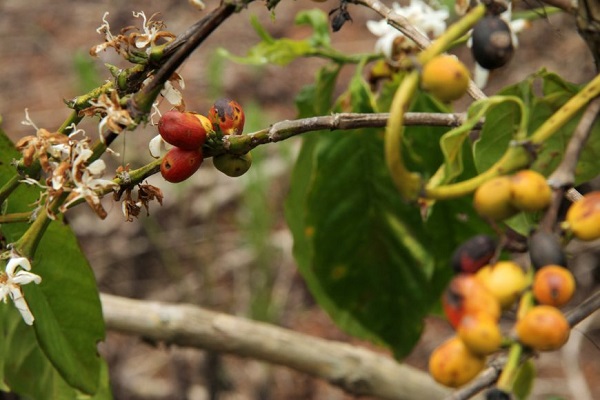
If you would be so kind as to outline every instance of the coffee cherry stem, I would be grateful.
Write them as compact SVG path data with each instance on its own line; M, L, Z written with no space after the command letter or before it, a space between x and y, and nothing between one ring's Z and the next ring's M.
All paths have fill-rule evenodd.
M497 383L498 388L507 392L512 392L513 386L520 366L523 360L524 349L522 344L517 341L513 341L509 349L506 362ZM520 298L517 313L517 319L521 318L536 304L531 289L527 289ZM529 268L526 274L528 285L530 288L533 279L535 271L531 268Z
M465 181L434 187L427 186L424 190L423 198L431 199L448 199L460 197L467 195L473 192L482 184L490 179L524 167L531 161L529 153L523 146L518 145L509 147L503 156L493 165L489 169L478 175Z
M507 359L501 374L497 382L497 388L506 392L511 393L517 374L520 365L522 360L523 351L523 347L519 342L514 342L510 347L507 357Z

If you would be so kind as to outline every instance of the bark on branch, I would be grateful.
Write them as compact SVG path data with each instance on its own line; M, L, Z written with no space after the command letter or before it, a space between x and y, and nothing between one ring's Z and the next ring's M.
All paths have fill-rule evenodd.
M130 299L102 293L101 297L104 315L108 329L141 336L152 340L232 354L281 365L324 379L355 395L369 395L391 400L442 399L451 392L434 382L428 374L414 368L400 364L387 356L347 344L314 337L271 325L206 310L193 305L171 304Z

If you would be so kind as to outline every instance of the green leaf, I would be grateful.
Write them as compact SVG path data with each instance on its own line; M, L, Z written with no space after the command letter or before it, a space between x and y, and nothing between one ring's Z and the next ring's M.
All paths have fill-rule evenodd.
M8 307L0 307L0 321L2 321L2 346L5 350L0 353L4 364L0 370L0 374L4 376L0 390L7 392L11 391L27 398L38 399L49 399L74 400L78 399L99 400L106 400L113 399L108 381L108 369L106 363L102 362L100 380L101 386L94 396L85 395L69 386L48 360L37 344L34 331L23 323L19 313L14 313Z
M475 141L474 148L474 158L477 169L480 172L486 171L502 157L510 144L511 140L524 139L527 131L528 115L525 105L520 97L505 94L491 97L477 102L472 105L473 111L468 112L482 116L485 114L485 122L479 138Z
M407 167L413 171L417 171L427 178L435 173L439 167L443 162L443 154L439 144L440 138L450 129L446 127L440 127L421 125L423 126L414 125L416 126L406 126L404 133L404 157ZM409 111L430 112L447 112L447 109L440 107L440 103L424 92L418 90Z
M465 142L468 138L473 128L481 119L487 110L487 107L480 103L470 108L465 122L460 126L451 130L442 136L440 143L440 147L444 156L444 166L439 170L439 174L436 178L436 184L442 184L450 182L455 178L461 175L464 171L463 150L465 146Z
M529 136L574 95L579 91L580 87L562 80L559 76L542 70L530 76L521 82L503 89L499 94L519 97L523 102L529 113L527 129ZM504 152L511 140L519 119L519 113L515 106L507 103L490 110L486 115L486 121L479 140L475 143L474 151L477 169L483 171L493 164ZM537 157L531 167L547 176L553 172L563 158L566 147L579 121L582 111L576 115L537 149ZM597 120L592 129L591 134L580 156L576 170L576 184L585 182L597 176L600 169L600 124ZM542 93L538 92L541 85Z
M285 38L275 39L261 26L256 17L252 17L251 20L252 25L262 41L251 48L245 57L234 56L226 50L222 48L218 50L220 54L238 63L242 64L257 65L274 64L282 66L286 65L298 58L313 54L313 43L309 40L297 40Z
M390 179L383 157L383 142L380 129L361 129L355 131L331 132L321 136L314 152L312 177L306 199L307 210L305 232L313 250L312 258L308 271L319 283L310 288L316 297L326 297L330 302L324 306L338 324L352 334L389 345L398 357L406 355L419 338L422 328L422 318L426 315L433 300L425 289L433 267L428 251L423 245L422 231L412 229L421 225L418 208L403 203ZM373 102L366 83L358 76L351 81L349 90L350 100L355 112L373 112Z
M321 131L303 135L302 144L291 178L290 192L285 203L285 215L287 223L294 237L294 244L293 251L295 259L302 274L318 303L326 310L335 310L335 304L331 302L329 298L324 291L319 289L319 280L310 267L313 254L312 243L309 238L306 222L307 209L306 202L306 196L312 180L315 150L319 142L320 135L328 132ZM333 103L332 96L340 69L340 66L325 66L318 72L315 84L304 87L295 100L299 113L299 117L306 117L329 114ZM350 317L346 324L359 326Z
M323 115L327 114L331 111L332 103L332 96L341 66L339 65L331 65L323 67L318 73L315 84L306 86L301 90L296 99L296 105L299 111L299 117L311 117L317 115Z
M93 394L97 390L100 364L101 360L97 352L97 343L104 340L105 331L98 291L93 273L69 227L57 221L50 225L36 253L34 260L34 271L44 278L41 285L28 285L23 288L33 314L38 316L34 325L39 344L67 382L86 393Z
M407 204L401 200L391 180L384 160L382 129L359 129L352 131L316 132L306 136L293 173L290 194L286 202L286 218L294 237L294 253L299 269L315 299L341 328L353 335L389 346L400 359L411 350L421 334L423 318L435 307L439 308L439 297L452 273L449 263L450 256L460 242L477 233L489 231L489 227L474 212L468 198L436 204L424 223L418 205ZM322 71L316 84L305 89L299 99L298 105L303 117L331 113L325 106L329 103L334 84L334 74ZM358 72L342 97L344 106L352 105L351 112L373 112L375 103L369 87ZM438 157L426 158L426 153L413 157L428 172L440 166L442 156L437 142L445 130L430 130L426 129L413 131L413 144L418 140L417 135L422 134L437 147ZM470 174L474 168L470 154L465 154L464 164ZM424 97L418 104L431 110L438 106ZM388 90L378 100L380 106L388 101L384 96L393 95L393 90Z
M32 263L32 271L42 277L42 281L39 285L31 284L23 286L24 295L35 318L33 328L26 327L29 333L35 331L35 339L30 333L30 343L22 344L18 346L39 346L43 353L70 386L89 394L95 393L99 385L99 374L102 361L97 351L97 343L104 339L105 332L99 295L93 273L70 228L59 219L50 224L39 245ZM21 184L9 197L3 211L9 213L30 211L33 203L39 198L39 187ZM1 225L2 234L9 244L17 241L30 225L23 223ZM3 160L8 160L19 156L9 139L0 130L0 149ZM3 185L15 172L8 163L3 163L0 167L0 178ZM6 315L19 316L18 312L11 305ZM36 355L31 362L38 363L41 356ZM20 340L20 336L12 336L13 341ZM6 374L7 367L6 362L4 368Z
M512 391L518 400L526 400L531 392L533 387L536 376L536 370L535 365L532 360L527 360L520 366L517 372L513 385Z
M310 10L305 10L298 13L295 19L295 25L307 25L313 28L313 33L310 39L309 39L312 46L319 47L329 47L331 43L329 31L329 21L325 13L317 9Z

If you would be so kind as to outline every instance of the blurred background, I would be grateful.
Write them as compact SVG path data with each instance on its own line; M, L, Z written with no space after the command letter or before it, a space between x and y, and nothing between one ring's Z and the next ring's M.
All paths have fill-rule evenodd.
M210 309L272 323L324 338L347 341L386 352L341 333L317 306L297 272L292 257L292 240L283 217L283 206L289 184L288 179L301 138L295 138L282 143L260 147L253 151L254 164L248 174L236 179L223 176L206 161L197 174L182 184L172 185L155 176L148 181L162 189L165 196L163 207L153 202L149 213L128 224L122 214L119 203L104 199L110 217L101 222L87 207L79 207L66 214L96 274L100 291L135 298L196 304ZM89 49L104 40L96 31L105 11L113 33L129 25L140 26L141 21L132 16L132 11L144 11L147 17L159 12L169 31L179 35L219 2L206 0L207 11L196 10L185 0L141 1L0 0L0 112L3 128L13 140L34 133L31 127L21 125L26 109L37 126L55 130L71 112L62 101L84 93L110 77L103 63L123 64L111 50L95 59L89 56ZM236 357L198 350L150 344L140 339L110 332L100 351L109 362L115 399L350 399L344 392L326 383L288 369ZM227 96L242 104L246 113L246 133L295 116L294 97L301 87L312 82L315 72L325 62L315 59L298 60L285 67L254 67L235 64L216 53L219 47L241 56L259 40L248 21L253 14L274 37L306 37L306 28L293 26L294 17L299 10L318 7L327 12L339 6L337 0L316 3L309 0L283 0L272 15L259 0L225 22L185 63L179 71L185 81L184 97L188 110L205 114L216 99ZM575 83L583 83L595 75L593 61L570 16L554 15L536 22L519 36L520 47L509 65L493 74L486 92L491 93L544 67ZM600 374L598 329L591 325L586 336L576 330L577 347L539 357L540 378L536 382L534 399L581 399L571 386L574 379L565 373L568 357L581 360L576 372L588 378L594 398L600 398L600 386L595 378ZM379 18L367 8L350 5L348 10L354 20L332 35L333 46L350 53L372 51L376 38L366 29L365 21ZM121 155L107 160L113 167L129 163L135 169L151 160L146 144L158 132L150 124L120 137L112 147ZM447 322L431 317L421 342L406 361L425 369L429 353L451 332ZM590 289L597 258L592 256L575 274L584 291ZM82 126L92 138L97 134L97 122L85 120ZM472 61L467 49L458 49L457 54L471 67ZM343 77L354 73L350 67Z

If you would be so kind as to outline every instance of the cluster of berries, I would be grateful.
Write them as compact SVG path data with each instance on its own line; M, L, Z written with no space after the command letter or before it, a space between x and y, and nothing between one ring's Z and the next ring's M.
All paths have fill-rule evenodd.
M563 346L569 337L571 327L560 309L572 299L576 289L575 277L567 268L567 261L561 241L555 233L538 230L530 235L528 245L531 268L528 273L514 261L496 261L500 249L493 238L486 235L478 235L463 243L454 253L452 265L457 274L451 281L442 297L443 309L450 323L456 329L456 335L438 347L430 357L429 369L435 380L450 387L458 387L472 380L485 366L487 357L516 342L533 351L553 351ZM531 170L522 170L513 175L494 178L480 186L474 196L474 206L479 214L496 222L513 216L519 212L536 212L546 209L552 200L552 191L543 175ZM572 204L567 211L565 221L560 224L565 241L572 237L582 240L592 240L600 238L600 192L592 192ZM498 323L502 313L514 309L517 302L516 321L510 332L502 332Z
M491 179L480 186L474 194L474 207L481 216L496 221L501 221L511 217L520 212L530 212L543 211L550 203L552 199L552 191L544 176L532 170L522 170L511 176L502 176ZM561 225L565 235L571 235L583 241L590 241L600 238L600 191L595 191L586 194L579 200L571 204L567 211L565 219Z
M474 208L480 215L495 221L500 221L516 215L519 211L529 212L542 211L549 205L552 199L552 191L544 176L537 172L532 170L522 170L511 176L501 176L490 179L479 187L476 191L474 197Z
M158 130L160 135L165 142L173 146L165 155L160 168L161 174L165 180L175 183L186 180L198 170L204 159L203 147L209 137L221 137L225 135L239 135L243 132L245 117L242 107L235 101L227 99L220 99L212 105L207 116L192 112L182 112L175 110L168 111L161 117L158 123ZM235 155L226 153L214 157L214 164L216 168L227 175L236 177L245 173L251 166L251 154Z
M435 381L450 387L459 387L474 379L485 366L487 357L516 341L535 351L550 351L558 349L567 342L570 331L570 325L558 308L569 302L575 291L575 279L566 267L564 254L560 250L549 253L531 252L532 264L536 274L528 275L521 266L512 261L493 261L497 250L496 242L488 235L477 235L464 243L456 250L452 260L453 269L458 272L446 289L442 297L443 310L450 323L456 331L456 335L440 345L430 356L429 369ZM533 294L534 304L528 307L520 307L511 333L503 333L499 325L499 321L503 313L513 309L518 300L526 293ZM558 244L554 235L539 232L531 237L531 247L538 249ZM544 254L540 259L536 254Z

